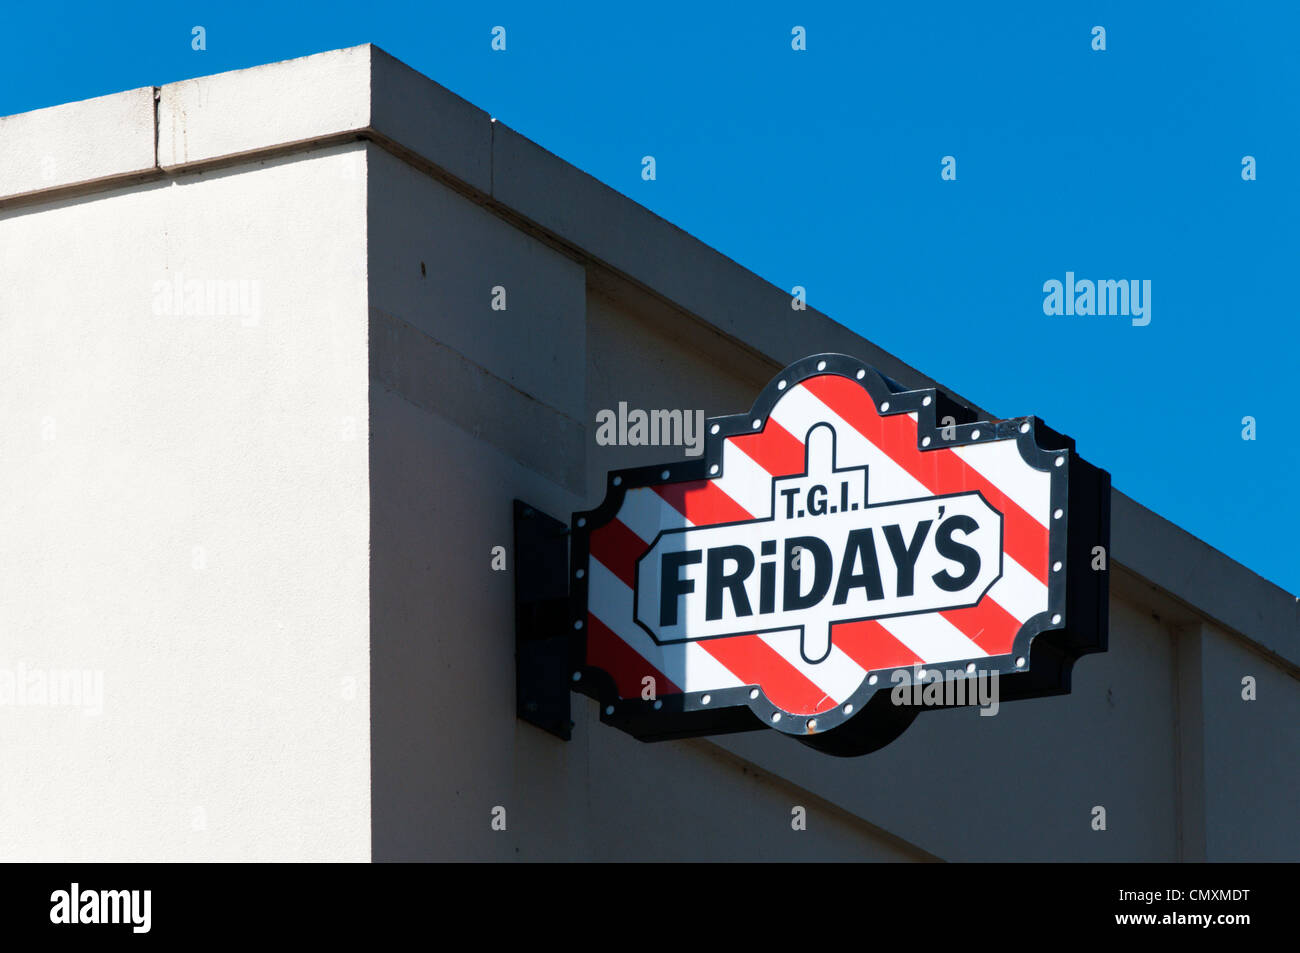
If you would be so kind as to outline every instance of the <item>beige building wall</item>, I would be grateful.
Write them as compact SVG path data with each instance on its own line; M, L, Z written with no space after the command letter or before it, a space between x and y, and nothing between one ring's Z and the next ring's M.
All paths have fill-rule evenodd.
M352 145L68 197L0 212L0 692L12 691L0 708L0 860L365 859L369 858L369 513L364 146ZM90 678L89 689L54 706L38 700L37 685L62 671Z

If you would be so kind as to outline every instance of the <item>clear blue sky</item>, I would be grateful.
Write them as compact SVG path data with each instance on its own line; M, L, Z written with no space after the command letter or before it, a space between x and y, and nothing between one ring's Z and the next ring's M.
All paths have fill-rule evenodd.
M813 305L1000 417L1035 413L1077 439L1080 453L1111 472L1115 486L1286 589L1300 591L1295 535L1297 304L1291 292L1300 260L1300 186L1287 164L1300 154L1300 10L1289 4L1144 3L1071 3L728 4L725 14L701 3L591 4L556 12L552 3L61 3L8 5L0 63L0 115L371 41L781 287L805 286ZM1134 278L1152 281L1151 324L1134 328L1125 317L1044 316L1042 284L1071 270L1080 278ZM658 180L642 181L640 158L656 156ZM492 52L490 30L507 27L507 52ZM957 159L957 181L940 180L940 159ZM794 25L807 28L807 51L790 50ZM207 28L207 51L190 49L194 25ZM1257 157L1258 180L1240 177L1245 154ZM1095 24L1107 29L1105 52L1090 49ZM1257 440L1242 440L1242 417L1257 418Z

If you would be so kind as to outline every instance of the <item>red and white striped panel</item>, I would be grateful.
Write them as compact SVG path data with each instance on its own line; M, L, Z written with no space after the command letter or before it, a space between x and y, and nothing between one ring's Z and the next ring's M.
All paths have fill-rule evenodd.
M640 698L644 677L654 677L657 694L710 691L759 684L771 703L794 715L820 714L847 700L872 671L1009 654L1021 623L1048 607L1050 475L1026 465L1012 439L956 448L917 449L917 417L913 414L880 415L865 387L845 377L826 374L807 379L782 394L761 431L724 440L722 475L716 479L630 489L615 519L590 533L587 663L612 675L620 697ZM799 629L659 645L634 622L635 564L661 530L771 517L773 477L802 474L805 466L804 441L811 427L828 422L837 433L837 465L841 468L867 465L870 503L876 503L977 490L1003 515L1003 574L977 606L934 613L837 624L832 629L830 654L820 662L808 663L801 655Z

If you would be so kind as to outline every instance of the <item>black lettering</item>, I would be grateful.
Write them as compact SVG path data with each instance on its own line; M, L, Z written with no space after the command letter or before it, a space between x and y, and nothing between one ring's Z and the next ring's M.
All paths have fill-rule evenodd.
M706 620L715 621L722 618L723 589L730 591L734 612L737 617L752 615L752 610L743 584L755 567L755 557L747 546L734 545L709 549L706 573ZM733 560L738 565L732 573L723 573L726 560Z
M790 519L794 517L793 501L794 495L798 492L797 488L788 488L780 491L781 495L785 498L787 505L787 514L786 518Z
M804 536L785 540L785 566L790 567L794 547L800 548L799 559L801 568L808 565L808 559L812 560L814 571L813 584L808 594L800 595L798 590L802 574L787 567L784 574L783 611L791 611L809 608L820 602L829 590L832 574L832 559L828 545L820 538Z
M849 532L833 605L841 605L845 603L851 590L860 587L865 589L868 600L883 599L883 589L872 529L862 528ZM853 572L860 555L864 570L860 573Z
M964 543L953 540L952 536L955 531L960 531L968 536L979 528L978 524L971 516L960 514L949 518L940 524L936 532L936 548L942 556L960 563L963 568L962 575L954 577L948 570L933 574L932 578L936 585L947 592L957 592L969 585L978 575L980 568L980 558L977 551Z
M760 563L760 614L769 614L775 612L775 580L776 564L771 562ZM777 540L763 540L760 549L762 556L775 556L777 549Z
M917 526L910 544L904 547L900 526L892 524L883 527L884 534L897 568L897 596L901 597L914 595L914 573L916 563L932 522L931 520L922 520Z
M772 562L760 564L760 601L759 614L772 614L775 610L775 580L776 564Z
M696 589L694 580L680 577L680 571L683 566L700 563L703 557L702 550L687 550L680 552L665 552L661 559L660 594L660 626L676 626L678 618L678 607L679 597Z
M815 485L808 490L808 511L810 515L822 515L826 513L827 509L826 499L827 493L826 487L821 485Z

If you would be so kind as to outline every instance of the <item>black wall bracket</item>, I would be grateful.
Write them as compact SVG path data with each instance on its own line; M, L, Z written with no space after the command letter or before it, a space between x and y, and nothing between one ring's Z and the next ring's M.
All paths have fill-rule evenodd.
M516 499L514 505L515 628L517 717L567 741L571 739L570 673L575 670L570 656L574 650L570 617L569 564L569 526Z

